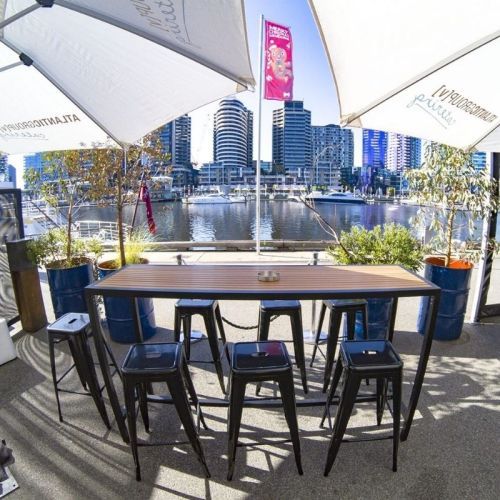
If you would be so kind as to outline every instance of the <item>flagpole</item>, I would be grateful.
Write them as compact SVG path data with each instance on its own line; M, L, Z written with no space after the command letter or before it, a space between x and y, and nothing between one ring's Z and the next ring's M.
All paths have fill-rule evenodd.
M261 195L260 191L261 171L261 133L262 111L262 96L263 64L263 45L264 23L264 17L261 13L260 26L259 55L259 85L258 108L258 112L257 121L258 125L257 138L257 150L256 173L256 252L258 256L260 253L260 215Z

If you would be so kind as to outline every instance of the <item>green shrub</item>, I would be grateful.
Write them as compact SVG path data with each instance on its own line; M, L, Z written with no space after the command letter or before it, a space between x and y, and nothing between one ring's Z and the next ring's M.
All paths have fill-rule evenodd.
M378 225L372 230L354 226L349 232L343 231L340 237L340 245L327 248L327 252L333 259L335 263L342 264L397 264L414 271L421 269L424 252L422 244L407 228L401 225L392 223L382 226Z

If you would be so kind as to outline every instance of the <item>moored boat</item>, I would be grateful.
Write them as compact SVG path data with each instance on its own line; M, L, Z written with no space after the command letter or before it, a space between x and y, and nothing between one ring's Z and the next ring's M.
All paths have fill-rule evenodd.
M317 191L313 191L304 197L306 200L315 202L316 203L340 203L363 204L367 203L363 199L355 196L349 192L345 192L331 191L323 194L322 192Z

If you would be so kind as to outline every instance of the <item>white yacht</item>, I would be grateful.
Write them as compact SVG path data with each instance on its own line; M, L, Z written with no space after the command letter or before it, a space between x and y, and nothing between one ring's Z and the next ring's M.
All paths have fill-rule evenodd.
M304 197L305 199L317 203L341 203L362 204L367 203L361 198L356 197L352 193L348 192L331 191L323 194L322 192L318 191L313 191Z
M210 194L205 194L190 196L186 197L182 199L182 203L189 204L227 204L232 203L231 199L227 196L222 194L216 193Z

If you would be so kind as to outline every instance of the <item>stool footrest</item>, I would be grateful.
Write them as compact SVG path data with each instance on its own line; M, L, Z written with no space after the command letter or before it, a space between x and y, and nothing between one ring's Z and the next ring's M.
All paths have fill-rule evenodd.
M285 439L281 440L272 440L255 442L247 443L241 443L239 442L235 445L238 447L248 447L259 446L274 445L279 444L292 443L292 439Z

